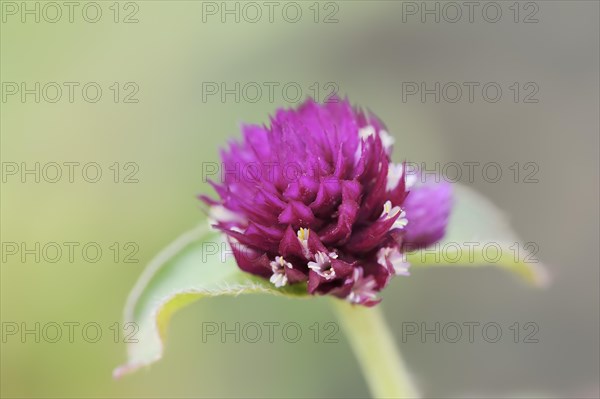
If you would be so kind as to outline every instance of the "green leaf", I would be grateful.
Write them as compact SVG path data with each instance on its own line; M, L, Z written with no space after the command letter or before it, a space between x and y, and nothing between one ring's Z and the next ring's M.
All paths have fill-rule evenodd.
M495 266L511 271L534 285L545 286L548 282L548 273L537 257L537 243L521 243L508 223L508 218L490 201L476 192L464 186L454 184L454 206L444 240L429 248L407 253L407 260L414 266Z
M181 236L154 258L140 277L128 298L125 309L125 322L133 323L137 327L136 342L128 343L128 362L114 371L114 376L118 377L159 360L163 356L166 328L171 316L177 310L202 297L251 293L263 293L292 296L306 296L306 287L302 283L277 289L268 281L240 271L231 255L224 251L226 243L222 235L207 226L201 226ZM413 266L453 265L468 266L493 265L505 268L538 285L544 284L547 280L545 270L541 264L534 262L509 226L506 217L489 201L470 189L455 185L455 204L445 240L428 249L407 254L408 260ZM498 247L501 252L499 257L495 251ZM488 253L482 250L488 245Z
M204 225L182 235L154 258L142 274L129 296L126 304L124 318L126 323L133 323L137 330L134 341L127 345L128 356L127 363L115 369L113 376L117 378L159 360L163 356L166 328L171 316L177 310L200 298L223 295L236 295L250 293L266 293L278 295L300 296L307 291L303 285L289 286L277 289L268 281L243 272L236 265L232 255L223 250L227 244L221 234Z

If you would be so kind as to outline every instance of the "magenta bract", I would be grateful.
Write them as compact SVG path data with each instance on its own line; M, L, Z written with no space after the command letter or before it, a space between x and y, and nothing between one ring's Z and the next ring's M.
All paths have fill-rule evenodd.
M270 126L243 125L243 141L231 143L229 149L222 152L222 178L220 182L211 182L219 198L201 197L210 207L215 226L227 235L239 267L245 271L268 279L277 287L305 282L309 294L331 294L354 303L370 306L378 303L377 293L396 275L408 275L408 266L402 252L409 247L427 247L443 237L451 207L451 190L448 184L419 183L417 175L407 178L403 164L393 164L390 159L393 139L379 118L352 107L348 100L334 99L324 105L309 99L296 109L279 109L271 120Z

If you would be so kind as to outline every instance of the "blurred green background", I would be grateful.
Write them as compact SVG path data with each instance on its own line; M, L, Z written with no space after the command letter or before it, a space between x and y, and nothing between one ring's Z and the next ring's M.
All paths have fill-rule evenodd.
M496 270L443 269L415 271L410 278L396 280L384 293L382 305L407 361L426 397L478 395L509 396L599 397L599 215L598 207L599 133L599 5L593 1L536 1L538 23L521 23L534 8L519 2L519 23L514 23L511 2L499 2L504 16L496 23L488 23L477 10L473 22L422 21L396 1L297 2L304 14L298 23L287 22L277 7L272 24L265 13L257 23L228 16L202 14L207 1L176 1L96 2L103 14L97 23L86 22L80 11L89 3L77 1L72 24L66 14L55 24L52 8L36 23L31 15L22 23L20 7L44 7L45 2L2 2L1 67L1 152L3 166L55 162L99 163L104 174L98 183L88 183L76 172L73 184L64 176L57 184L9 175L1 184L1 239L3 243L96 242L104 251L98 263L85 262L77 249L73 263L65 255L56 263L4 254L1 269L1 317L4 329L12 322L33 328L34 323L97 322L104 334L97 343L85 342L77 329L74 342L35 342L35 336L4 335L1 347L1 396L13 397L365 397L369 393L344 336L338 332L339 343L314 343L308 338L292 344L279 339L272 343L201 342L202 322L298 322L306 334L310 325L335 320L324 298L307 301L257 296L203 300L176 314L170 329L165 358L151 368L117 381L111 378L112 369L125 361L125 344L114 342L110 326L120 321L126 296L146 264L166 243L204 218L196 194L213 192L202 180L202 162L218 162L218 150L231 137L237 137L240 122L263 122L279 106L293 106L276 87L273 100L264 93L256 103L212 96L203 101L203 82L257 82L298 83L306 97L316 82L323 96L328 82L335 82L341 94L379 114L396 140L395 159L429 163L498 162L506 177L492 184L477 175L471 185L506 211L523 240L539 243L539 258L547 263L555 282L548 290L535 290ZM513 343L509 338L492 345L480 339L473 343L401 342L402 322L498 322L507 334L509 325L531 321L539 324L538 344ZM502 100L492 104L477 97L474 102L422 101L416 96L402 100L402 82L498 82L504 90ZM8 83L78 82L73 103L69 103L66 88L58 103L7 95ZM509 167L515 163L536 162L538 184L514 183ZM510 84L536 82L538 103L513 102ZM137 243L136 263L115 262L109 246ZM104 91L95 104L81 98L81 86L96 81ZM127 161L138 164L137 183L122 183ZM129 81L138 86L137 103L123 103ZM120 162L120 183L113 182L113 163ZM120 89L118 103L113 100L115 81ZM330 13L337 23L322 23ZM122 23L128 14L138 23ZM215 5L235 9L235 2ZM321 11L315 24L315 7Z

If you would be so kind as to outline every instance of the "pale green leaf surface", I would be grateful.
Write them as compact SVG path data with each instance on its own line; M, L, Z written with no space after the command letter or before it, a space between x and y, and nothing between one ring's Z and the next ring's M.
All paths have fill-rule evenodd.
M454 184L454 204L445 238L439 243L427 249L407 253L407 259L414 267L429 266L458 266L465 267L494 266L509 270L532 284L543 286L548 283L548 275L546 270L539 260L538 255L530 252L535 249L535 244L526 245L519 240L517 235L510 226L508 217L499 210L491 201L469 188L458 184Z
M302 284L276 289L270 282L243 272L238 268L232 255L214 254L215 250L225 244L222 235L206 226L202 226L182 235L155 257L138 280L128 298L125 309L125 322L134 323L139 329L135 335L136 343L127 343L127 363L117 368L113 373L116 378L159 360L163 356L166 328L171 316L175 311L188 304L203 297L252 293L267 293L281 295L299 296L307 290Z
M181 236L153 259L139 279L128 298L125 310L125 322L134 323L139 329L135 337L138 342L128 344L128 359L126 364L117 368L113 374L118 377L159 360L163 356L166 327L173 312L202 297L251 293L267 293L279 295L298 296L306 295L305 285L295 285L277 289L268 281L240 271L231 254L225 256L216 248L224 248L225 242L221 234L204 225ZM542 264L526 261L527 253L508 224L507 219L490 201L466 187L455 185L455 203L445 240L434 247L407 254L408 260L413 266L479 266L492 265L508 269L532 283L542 285L548 280ZM501 256L491 264L484 258L482 248L489 243L496 243L501 249ZM468 250L467 243L477 243L475 250ZM516 242L521 250L516 254L514 249L510 249ZM488 257L496 257L493 248Z

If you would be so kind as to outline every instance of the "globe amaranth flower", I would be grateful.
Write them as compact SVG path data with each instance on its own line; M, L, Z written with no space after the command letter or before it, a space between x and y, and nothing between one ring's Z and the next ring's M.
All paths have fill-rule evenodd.
M376 294L396 275L408 276L408 265L403 254L407 248L421 248L432 244L443 237L451 209L451 192L449 184L421 181L417 175L407 175L405 165L391 163L390 157L394 140L378 117L351 106L348 100L335 99L324 105L309 99L296 109L279 109L270 121L270 126L244 125L242 142L232 142L228 150L222 151L221 183L211 182L218 195L218 199L200 196L209 206L214 226L226 234L239 267L246 272L269 279L276 287L305 282L308 293L317 295L330 294L357 304L370 306L380 302Z

